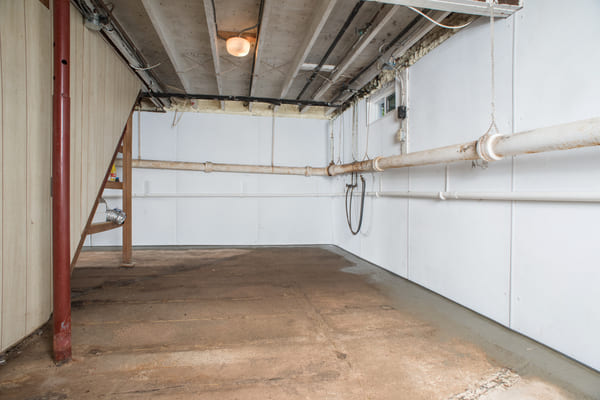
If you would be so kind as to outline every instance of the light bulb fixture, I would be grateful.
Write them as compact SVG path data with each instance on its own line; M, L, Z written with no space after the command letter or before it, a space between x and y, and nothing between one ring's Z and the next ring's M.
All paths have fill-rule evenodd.
M229 54L236 57L243 57L249 54L250 48L250 43L247 39L237 36L231 37L226 41L226 48Z

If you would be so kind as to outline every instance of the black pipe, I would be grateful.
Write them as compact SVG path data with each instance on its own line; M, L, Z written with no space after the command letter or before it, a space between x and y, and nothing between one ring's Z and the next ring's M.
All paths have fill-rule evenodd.
M359 0L347 18L344 24L338 33L325 54L321 59L319 63L315 68L303 88L299 94L296 99L299 100L308 88L315 78L322 67L323 66L345 32L358 13L358 12L364 3L364 0Z
M418 16L413 19L393 40L383 47L379 55L363 68L346 84L344 89L340 92L333 98L332 102L336 101L348 87L358 80L358 78L366 72L390 49L404 36L422 19Z
M140 95L144 98L178 98L189 99L212 100L225 101L258 102L276 105L288 104L300 106L318 106L334 108L338 108L342 106L342 104L336 104L328 102L308 100L286 99L270 98L266 97L246 96L211 95L205 94L193 94L154 92L145 92Z
M259 10L258 22L257 27L257 33L255 45L255 49L253 58L250 78L250 82L248 92L248 96L252 96L252 92L253 82L256 65L256 61L259 49L261 31L262 21L264 9L264 0L261 0Z

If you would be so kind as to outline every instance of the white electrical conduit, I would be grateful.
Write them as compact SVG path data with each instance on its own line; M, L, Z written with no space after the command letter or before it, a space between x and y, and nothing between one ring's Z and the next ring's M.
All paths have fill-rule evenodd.
M375 158L363 161L317 168L308 166L298 167L228 164L148 160L132 160L132 167L137 168L146 168L212 172L261 173L268 174L334 176L354 172L381 172L387 169L449 163L459 161L483 160L488 162L500 160L505 157L600 145L600 117L551 127L537 129L509 135L484 135L475 141L406 154Z
M600 202L600 193L588 192L452 192L441 192L433 191L429 192L419 191L415 192L407 191L388 191L384 192L367 192L365 195L380 198L385 197L431 199L444 201L449 200L502 201L554 202L579 203L595 203ZM133 198L304 198L345 197L345 193L147 193L143 194L133 194ZM115 194L113 195L103 195L104 198L120 199L121 195Z
M519 201L542 202L567 202L590 203L600 202L600 193L588 192L451 192L409 192L391 192L373 192L368 194L378 197L420 198L421 199L448 200L471 200L494 201Z

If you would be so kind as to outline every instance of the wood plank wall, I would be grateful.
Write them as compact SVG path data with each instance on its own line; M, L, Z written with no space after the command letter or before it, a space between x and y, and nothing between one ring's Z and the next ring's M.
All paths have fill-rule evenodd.
M107 170L140 89L140 84L135 76L100 35L85 28L79 13L72 7L71 12L71 209L71 253L73 257L85 228L86 223Z
M39 0L0 0L0 164L2 168L0 178L0 351L7 349L46 322L50 315L52 306L51 213L50 183L52 148L52 14ZM139 82L108 44L97 34L84 28L81 16L72 8L71 23L72 37L71 52L71 210L71 252L75 251L104 175L140 88Z

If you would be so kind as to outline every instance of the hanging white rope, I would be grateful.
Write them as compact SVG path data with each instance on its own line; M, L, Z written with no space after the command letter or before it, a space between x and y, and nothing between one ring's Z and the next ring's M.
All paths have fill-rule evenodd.
M486 0L490 8L490 48L491 70L491 122L486 132L481 136L477 142L477 152L482 161L478 160L472 162L472 167L478 167L487 168L489 161L502 159L494 153L491 146L495 136L499 136L499 130L496 121L495 84L495 13L495 9L494 5L497 0Z
M358 120L357 103L354 103L352 107L352 155L353 161L358 161Z
M366 140L365 151L363 159L363 161L368 159L370 158L368 154L369 146L370 124L370 100L368 97L365 101L365 105L366 109L365 111L366 129Z
M330 160L331 163L334 163L335 153L335 148L334 129L334 120L329 120L330 140L330 151L331 155Z
M490 38L491 72L491 123L488 129L485 134L488 135L493 131L498 134L499 132L496 122L496 115L495 92L495 32L494 28L495 22L495 17L494 13L495 9L494 4L496 0L487 0L490 7Z
M339 122L338 131L339 131L338 144L338 153L337 164L342 164L343 139L343 114L338 117Z
M172 123L171 126L173 128L175 128L178 124L183 116L183 112L180 112L179 114L179 118L177 118L177 114L178 112L179 111L175 110Z
M272 121L272 134L271 153L271 166L273 169L274 165L275 143L275 109L273 106Z

